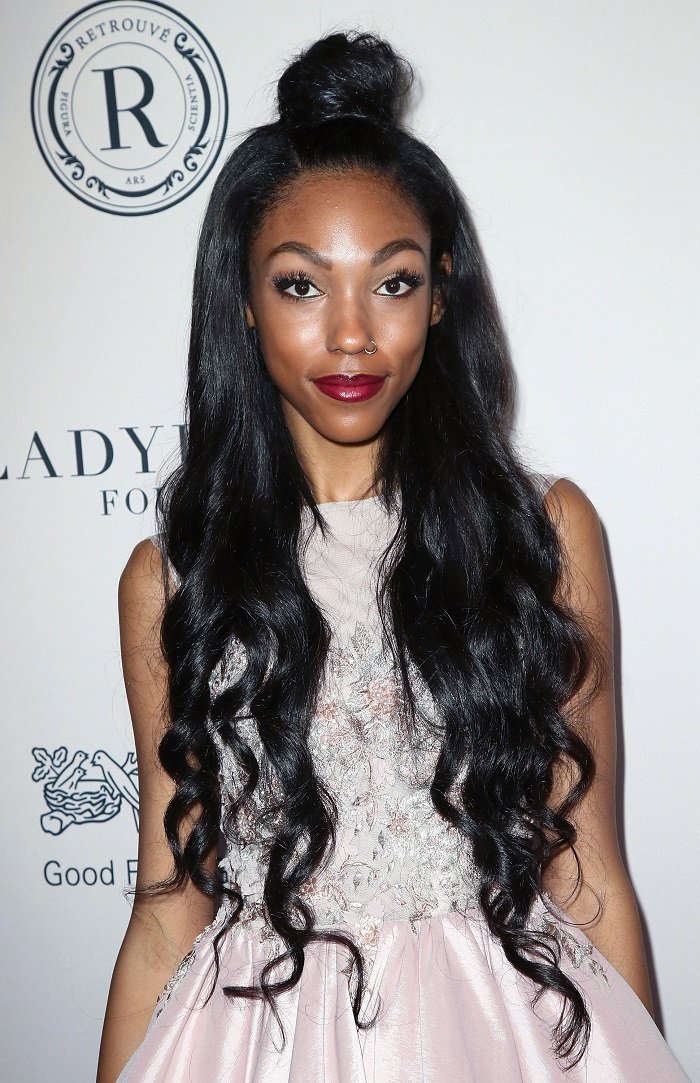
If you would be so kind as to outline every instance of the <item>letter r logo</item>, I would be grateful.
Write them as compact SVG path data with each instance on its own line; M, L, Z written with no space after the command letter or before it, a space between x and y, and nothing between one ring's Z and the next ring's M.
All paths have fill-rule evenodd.
M123 65L110 68L90 69L97 74L101 72L104 78L105 99L109 130L110 146L101 148L103 151L110 150L129 149L130 144L122 145L119 121L119 114L125 112L131 113L138 122L149 145L153 147L162 147L166 145L158 140L153 126L145 114L143 109L153 100L154 84L150 76L144 69L129 65ZM117 102L117 90L115 73L119 71L129 71L135 73L142 81L142 95L140 100L134 104L119 106Z
M210 173L224 146L228 117L228 96L222 68L207 39L189 19L171 6L178 0L83 0L84 6L54 31L38 59L32 84L32 123L38 148L49 170L63 187L84 204L110 214L133 217L161 212L185 199ZM138 450L147 456L149 436ZM0 460L0 485L5 464Z

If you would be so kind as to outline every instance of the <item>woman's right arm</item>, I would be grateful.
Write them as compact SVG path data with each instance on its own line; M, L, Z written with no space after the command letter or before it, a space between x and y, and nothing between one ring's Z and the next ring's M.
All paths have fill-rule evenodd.
M135 546L119 581L119 628L124 680L134 733L138 765L140 809L137 888L168 878L173 868L172 854L164 832L163 817L175 785L159 763L157 748L167 723L167 664L160 648L160 625L164 602L161 553L148 539ZM128 925L114 968L105 1015L97 1073L97 1083L113 1083L143 1038L159 994L200 931L213 920L215 903L188 881L179 888L154 897L136 896ZM205 861L209 872L215 871L216 847ZM182 825L183 842L191 826L191 820Z

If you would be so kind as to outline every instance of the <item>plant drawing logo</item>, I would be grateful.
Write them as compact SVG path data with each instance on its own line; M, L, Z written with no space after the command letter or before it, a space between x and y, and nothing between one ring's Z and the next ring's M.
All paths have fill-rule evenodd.
M124 803L131 808L137 830L139 802L137 767L135 753L129 753L121 765L103 750L96 751L90 760L86 751L78 750L70 759L65 745L50 753L47 749L38 747L31 749L36 765L32 774L32 781L43 782L43 795L49 810L39 818L43 832L57 836L71 826L108 821L117 815Z
M226 86L220 64L205 36L186 18L167 5L150 0L134 3L100 1L77 12L53 34L37 65L32 88L32 119L36 139L45 161L58 180L81 201L109 213L133 216L159 212L181 201L203 182L220 153L227 125L228 109Z

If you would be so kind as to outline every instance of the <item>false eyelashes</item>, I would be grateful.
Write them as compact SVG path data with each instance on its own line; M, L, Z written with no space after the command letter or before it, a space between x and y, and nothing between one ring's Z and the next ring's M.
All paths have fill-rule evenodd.
M302 301L318 295L314 294L307 294L295 295L287 292L292 286L310 287L317 289L309 275L303 269L289 273L280 272L272 276L271 280L274 287L278 292L285 294L293 301ZM404 284L410 288L402 293L381 294L381 296L405 297L425 283L425 275L405 268L400 268L385 278L381 285L385 286L389 283L399 282Z
M281 293L285 293L292 286L314 286L311 279L304 271L289 273L278 273L272 276L272 283L276 290ZM291 294L286 294L292 301L298 301L306 299L304 295L298 296Z

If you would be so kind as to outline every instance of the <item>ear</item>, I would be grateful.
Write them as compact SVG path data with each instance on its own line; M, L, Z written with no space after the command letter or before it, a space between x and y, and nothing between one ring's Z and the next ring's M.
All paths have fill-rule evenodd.
M248 326L252 328L255 327L255 320L254 315L249 303L245 303L245 308L246 318Z
M444 294L441 285L435 285L433 288L433 297L430 318L430 326L439 322L443 315L445 310L445 303ZM450 253L446 251L442 255L439 262L444 274L450 276L452 269L452 258Z

